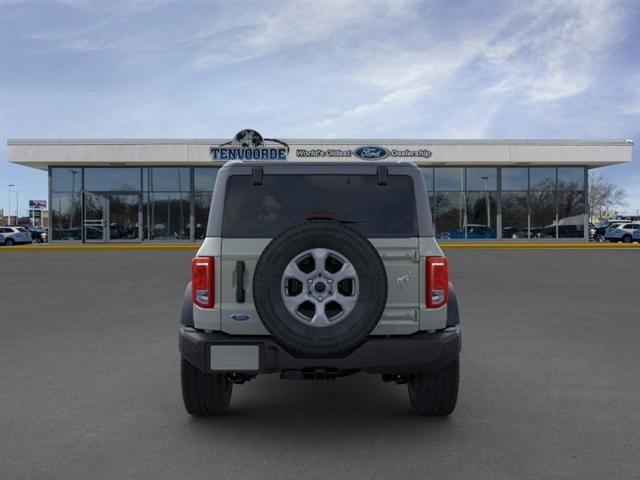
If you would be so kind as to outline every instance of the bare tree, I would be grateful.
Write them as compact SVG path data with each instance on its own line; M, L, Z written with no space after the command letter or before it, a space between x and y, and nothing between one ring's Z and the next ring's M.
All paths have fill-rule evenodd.
M610 182L604 174L600 173L590 172L589 179L589 198L590 212L592 219L602 220L614 214L616 207L626 206L625 200L627 193L625 190Z

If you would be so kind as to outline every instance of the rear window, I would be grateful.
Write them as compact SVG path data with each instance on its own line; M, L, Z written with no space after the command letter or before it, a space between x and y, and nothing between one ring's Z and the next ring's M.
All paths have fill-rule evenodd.
M288 228L311 218L332 218L353 228L368 237L409 237L418 235L416 204L412 178L406 175L388 176L386 185L378 185L377 175L264 175L262 185L253 185L252 176L234 175L228 178L223 217L223 237L254 237L271 238Z
M20 232L27 232L28 234L28 230L26 228L22 227L18 227L16 230Z

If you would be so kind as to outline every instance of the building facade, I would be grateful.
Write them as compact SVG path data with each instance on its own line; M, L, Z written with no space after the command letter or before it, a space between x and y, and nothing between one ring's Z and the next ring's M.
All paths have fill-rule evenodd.
M362 159L410 160L421 168L429 191L430 204L438 237L445 240L533 240L537 241L588 240L588 169L631 161L633 143L629 140L583 141L561 140L464 140L302 139L264 140L261 152L223 139L151 139L67 140L15 139L8 142L9 160L14 163L47 171L49 176L49 235L53 242L137 242L170 241L195 242L204 238L214 183L218 169L227 161L247 156L285 158L289 161L352 161Z

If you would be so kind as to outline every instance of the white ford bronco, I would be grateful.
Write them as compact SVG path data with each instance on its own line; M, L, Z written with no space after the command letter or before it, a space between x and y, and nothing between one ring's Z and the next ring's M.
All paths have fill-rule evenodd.
M420 170L413 163L377 161L323 162L250 161L230 161L220 169L215 184L206 238L192 262L192 280L187 286L183 298L180 333L181 381L184 404L190 414L199 416L222 415L229 408L232 387L263 373L279 373L282 379L324 379L342 377L361 372L380 374L383 380L407 384L411 408L418 415L438 416L451 414L457 402L461 340L457 299L452 285L448 280L448 263L435 239L425 183Z

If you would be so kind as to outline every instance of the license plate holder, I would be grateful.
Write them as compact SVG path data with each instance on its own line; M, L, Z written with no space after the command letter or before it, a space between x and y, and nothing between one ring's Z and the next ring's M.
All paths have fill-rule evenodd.
M223 345L210 345L210 367L211 371L220 372L238 372L259 371L260 367L260 345L240 345L227 344Z

